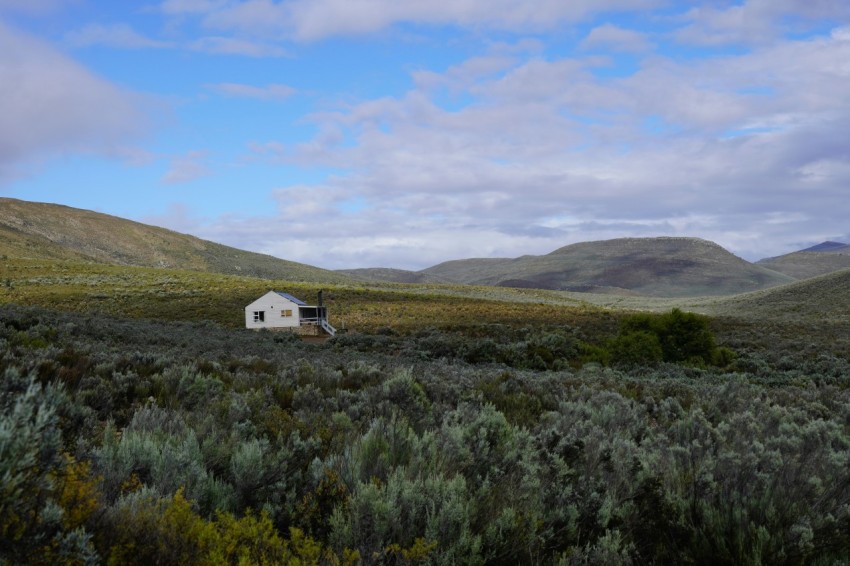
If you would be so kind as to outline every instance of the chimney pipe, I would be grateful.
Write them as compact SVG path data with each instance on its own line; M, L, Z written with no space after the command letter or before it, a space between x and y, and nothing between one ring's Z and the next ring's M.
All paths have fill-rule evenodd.
M320 290L318 292L318 305L319 307L323 306L323 292L324 291Z

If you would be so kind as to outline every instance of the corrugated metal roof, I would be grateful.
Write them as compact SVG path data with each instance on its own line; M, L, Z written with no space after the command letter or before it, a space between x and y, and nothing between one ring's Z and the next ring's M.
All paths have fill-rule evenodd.
M305 302L285 292L275 291L275 293L284 298L300 306L307 306Z

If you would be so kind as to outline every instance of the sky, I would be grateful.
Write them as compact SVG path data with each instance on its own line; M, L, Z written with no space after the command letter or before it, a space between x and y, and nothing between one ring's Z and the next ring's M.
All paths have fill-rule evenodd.
M159 226L239 248L325 268L388 267L417 270L451 259L543 254L572 243L623 237L686 236L708 239L750 261L791 252L826 240L850 241L850 1L836 0L661 1L657 0L0 0L0 196L93 210Z

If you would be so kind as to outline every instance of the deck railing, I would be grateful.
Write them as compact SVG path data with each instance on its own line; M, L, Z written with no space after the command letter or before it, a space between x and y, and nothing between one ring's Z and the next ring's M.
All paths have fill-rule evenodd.
M329 324L326 318L322 317L304 317L300 319L300 326L321 326L326 332L332 336L335 335L336 331L334 327Z

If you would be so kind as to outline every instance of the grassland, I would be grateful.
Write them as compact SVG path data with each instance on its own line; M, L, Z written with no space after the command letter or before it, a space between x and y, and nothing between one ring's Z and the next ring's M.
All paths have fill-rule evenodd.
M832 353L850 352L850 335L845 331L850 321L850 271L840 272L780 287L728 297L660 298L464 285L371 283L338 284L261 279L184 270L119 266L80 261L8 258L0 263L0 304L34 305L57 310L95 315L187 322L209 321L233 329L244 327L244 306L269 290L284 290L312 304L318 290L322 288L332 324L343 332L371 333L384 329L406 336L430 328L462 333L486 326L503 327L532 333L562 328L578 328L586 340L600 344L615 334L619 319L634 311L665 312L675 308L711 316L721 345L736 344L755 350L812 348L812 344Z
M538 290L500 289L455 285L339 284L298 282L223 275L182 270L118 266L84 262L7 258L0 266L0 303L36 305L67 311L97 313L114 316L180 321L208 320L234 329L244 325L244 306L271 289L287 291L311 304L319 288L324 289L332 323L338 328L364 332L383 327L391 327L403 331L429 326L457 326L496 323L518 326L538 323L557 324L601 310L585 302L563 294Z

